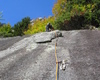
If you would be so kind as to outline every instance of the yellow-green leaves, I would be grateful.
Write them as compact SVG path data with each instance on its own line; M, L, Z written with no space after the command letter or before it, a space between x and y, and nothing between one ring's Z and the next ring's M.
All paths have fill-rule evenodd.
M63 13L61 12L65 12L66 8L66 6L67 0L57 0L57 2L55 3L53 8L52 11L55 17L59 16Z
M28 30L23 33L27 34L34 34L40 32L44 32L45 31L45 27L49 21L53 26L54 22L54 17L47 17L49 18L37 19L33 21L33 25L31 24L29 24L28 29Z

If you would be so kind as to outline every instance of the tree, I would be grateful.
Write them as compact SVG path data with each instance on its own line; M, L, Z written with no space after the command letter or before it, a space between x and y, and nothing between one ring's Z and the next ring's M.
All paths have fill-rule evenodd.
M26 34L34 34L40 32L44 32L45 31L45 27L49 21L54 27L54 17L47 17L49 18L45 18L39 19L39 18L33 21L34 24L32 25L33 24L29 24L28 28L29 29L24 32Z
M65 13L67 0L57 0L57 2L55 3L53 8L52 11L55 17L56 17L60 16L64 11Z
M20 36L24 35L24 30L25 32L28 28L28 24L30 23L30 18L28 17L23 18L20 22L19 22L15 24L13 28L14 30L14 35L16 36Z
M13 35L10 23L2 25L2 27L0 27L0 37L12 37Z
M57 0L57 1L54 5L53 9L53 13L55 17L56 21L55 19L55 23L59 29L68 29L66 30L71 29L80 29L84 27L84 26L88 24L93 25L97 27L100 26L100 16L99 18L100 12L100 0Z

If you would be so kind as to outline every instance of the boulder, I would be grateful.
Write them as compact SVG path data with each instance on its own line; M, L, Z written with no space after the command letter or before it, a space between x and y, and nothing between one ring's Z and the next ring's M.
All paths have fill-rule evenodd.
M62 35L62 33L58 30L54 30L56 31L47 32L37 33L34 38L34 40L37 44L38 43L51 42L53 38L54 39L57 37L61 37Z

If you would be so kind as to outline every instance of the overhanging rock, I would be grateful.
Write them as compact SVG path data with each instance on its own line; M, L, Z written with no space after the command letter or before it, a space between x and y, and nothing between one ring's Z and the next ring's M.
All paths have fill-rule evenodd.
M59 37L63 36L62 35L62 33L58 30L54 30L56 31L48 32L37 33L34 38L35 42L37 43L50 42L51 40L56 38L56 36Z

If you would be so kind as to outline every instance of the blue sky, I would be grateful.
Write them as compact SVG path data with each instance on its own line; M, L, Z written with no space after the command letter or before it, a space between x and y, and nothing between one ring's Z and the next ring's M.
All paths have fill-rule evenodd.
M32 19L35 19L39 17L46 17L54 15L52 13L52 8L56 0L0 0L0 11L3 11L3 18L6 20L0 20L0 22L4 23L8 23L9 22L13 27L14 25L15 24L20 21L21 21L21 19L28 16Z

